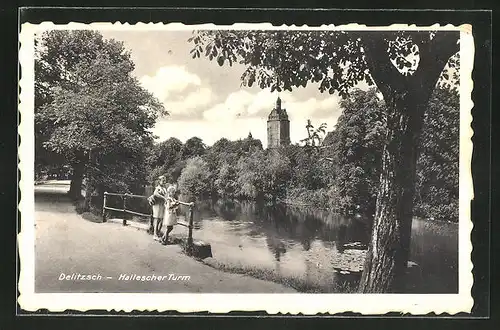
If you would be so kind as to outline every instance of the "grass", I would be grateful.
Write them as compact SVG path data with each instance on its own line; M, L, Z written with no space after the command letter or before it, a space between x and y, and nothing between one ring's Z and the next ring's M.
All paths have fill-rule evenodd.
M74 201L75 209L76 213L80 215L83 219L93 222L98 223L102 223L102 218L101 211L97 209L93 208L92 208L88 211L84 211L84 201L85 200L81 199L80 200Z
M91 212L85 212L81 213L82 218L83 218L86 220L97 223L101 223L102 221L102 217Z
M256 267L246 266L233 266L221 263L212 258L202 261L203 263L215 269L230 273L250 276L255 278L280 284L290 287L302 293L350 293L355 292L356 288L353 288L346 283L338 284L332 283L332 287L326 288L318 284L311 283L297 277L287 276L282 276L271 270L261 269Z

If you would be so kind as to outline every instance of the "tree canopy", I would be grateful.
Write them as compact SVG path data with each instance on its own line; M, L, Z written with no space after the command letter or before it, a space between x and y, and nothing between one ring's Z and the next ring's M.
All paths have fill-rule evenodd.
M241 78L243 85L251 87L255 83L261 88L271 87L271 91L291 90L295 87L305 87L309 82L318 83L320 92L328 91L332 95L336 91L344 97L358 82L397 85L402 90L421 83L421 79L432 78L435 82L442 73L442 78L447 81L458 78L457 66L458 54L450 60L452 56L458 52L458 31L390 31L386 32L348 31L224 30L212 30L210 31L196 31L189 40L194 46L191 52L193 58L204 56L216 60L219 65L238 63L248 66ZM447 62L450 70L442 71Z
M63 156L68 163L74 166L74 181L81 181L82 175L87 177L88 189L103 189L112 187L120 191L126 191L137 185L142 178L140 168L145 157L145 151L152 147L152 128L158 116L167 113L159 101L143 88L132 74L134 66L129 53L124 49L123 44L112 40L106 40L96 31L51 31L43 34L38 40L35 64L36 95L35 122L39 147Z

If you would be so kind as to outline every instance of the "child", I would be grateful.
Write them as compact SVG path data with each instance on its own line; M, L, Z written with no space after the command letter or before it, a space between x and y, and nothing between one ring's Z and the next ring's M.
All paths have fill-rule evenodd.
M160 240L160 236L164 214L165 214L165 205L166 199L167 189L165 188L166 180L164 176L160 176L158 185L155 189L153 195L148 198L149 203L152 204L153 212L153 234L155 240Z
M168 244L168 238L170 233L173 229L173 227L177 222L177 210L179 205L183 205L190 206L194 203L186 203L179 201L174 198L176 190L175 186L169 186L167 189L166 199L165 206L165 214L164 219L167 229L162 237L161 242L164 246Z

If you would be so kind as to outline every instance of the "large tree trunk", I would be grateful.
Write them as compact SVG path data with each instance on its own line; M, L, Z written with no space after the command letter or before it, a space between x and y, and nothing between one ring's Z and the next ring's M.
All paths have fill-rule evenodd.
M89 170L87 172L87 178L85 190L85 196L83 210L86 212L90 211L92 203L92 196L97 187L96 188L95 173L95 162L97 154L93 150L89 150L88 155Z
M83 210L84 212L88 212L90 210L91 204L93 188L88 185L86 188Z
M363 292L399 292L403 290L403 281L409 254L413 206L413 198L415 190L415 182L418 141L422 130L423 116L428 98L413 92L401 95L395 92L392 96L393 102L387 102L387 131L385 147L383 152L381 177L371 239L364 270L359 289Z
M73 172L71 181L70 186L69 194L72 199L76 200L81 198L82 197L81 193L82 189L83 178L85 170L85 164L83 161L79 160L73 164Z
M401 292L404 288L404 281L410 249L410 242L413 211L413 197L415 190L416 164L419 139L422 130L423 118L429 99L439 77L449 58L459 50L457 42L459 36L458 32L438 32L431 38L428 31L412 32L411 37L418 47L420 60L417 69L412 75L404 76L395 68L388 55L388 40L393 38L390 32L381 32L365 33L361 36L367 65L374 81L383 95L386 105L387 134L382 159L382 169L370 244L359 288L359 292L374 293Z

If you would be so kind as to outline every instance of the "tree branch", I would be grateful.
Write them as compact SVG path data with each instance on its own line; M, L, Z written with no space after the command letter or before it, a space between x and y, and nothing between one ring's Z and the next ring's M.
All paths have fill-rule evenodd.
M404 78L402 74L395 67L390 60L388 51L387 34L380 32L375 32L371 33L364 33L360 36L362 41L365 56L365 60L372 76L379 89L384 93L386 86L402 86Z
M432 39L423 39L423 31L411 37L416 41L419 48L420 58L419 65L414 75L413 86L425 89L429 96L437 82L437 81L448 61L452 56L460 50L458 42L459 38L459 33L454 31L445 31L441 32L437 32ZM430 32L424 32L428 35Z

